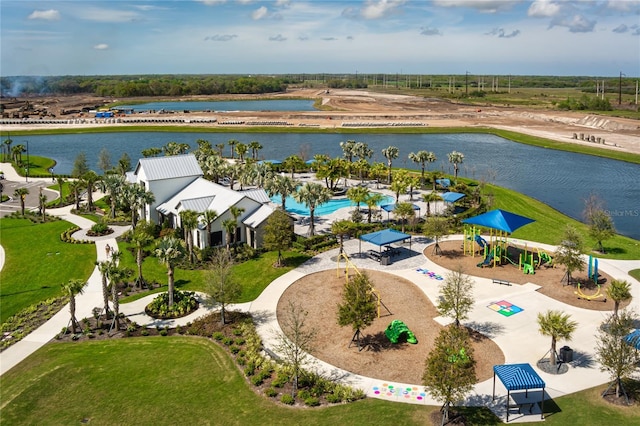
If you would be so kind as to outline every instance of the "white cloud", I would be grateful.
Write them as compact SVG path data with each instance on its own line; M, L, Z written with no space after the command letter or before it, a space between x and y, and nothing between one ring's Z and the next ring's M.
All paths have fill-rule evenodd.
M39 19L40 20L45 20L52 21L59 20L61 17L59 11L52 9L48 10L36 10L31 13L28 17L28 19L33 20Z
M494 13L505 10L508 10L521 1L518 0L435 0L432 4L442 7L462 7L475 9L484 13Z
M276 0L275 5L277 7L286 7L290 5L290 0Z
M271 41L282 42L287 40L288 39L280 34L277 34L277 35L269 37L269 41Z
M632 12L637 14L640 13L640 0L609 0L607 3L607 8L619 11L626 12Z
M120 10L108 9L93 7L87 8L77 8L74 13L80 18L86 20L107 23L120 23L133 22L139 19L139 15L137 12Z
M579 14L569 18L559 18L552 21L550 25L552 27L554 26L567 27L571 33L577 33L592 32L595 27L596 21L587 19L583 16Z
M251 14L253 20L259 20L267 16L268 14L268 9L264 6L262 6L254 11L253 10L252 16Z
M561 8L559 4L555 2L547 0L537 0L532 3L527 12L528 16L533 17L540 18L551 17L555 16L560 12Z
M392 13L406 1L404 0L367 0L365 6L361 9L360 13L363 18L368 19L379 19L387 16Z
M96 45L95 46L94 44L93 49L98 50L105 50L109 49L109 45L105 43L101 43Z

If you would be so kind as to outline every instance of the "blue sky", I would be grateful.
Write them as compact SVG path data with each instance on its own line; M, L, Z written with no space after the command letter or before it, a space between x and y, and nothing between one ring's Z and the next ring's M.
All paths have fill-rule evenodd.
M57 1L3 0L0 4L0 72L2 76L27 75L190 74L375 73L426 74L525 75L566 75L617 76L621 72L630 77L640 76L640 0L569 1L565 0L434 0L430 1L388 0L342 1L308 0L257 1L253 0L109 1Z

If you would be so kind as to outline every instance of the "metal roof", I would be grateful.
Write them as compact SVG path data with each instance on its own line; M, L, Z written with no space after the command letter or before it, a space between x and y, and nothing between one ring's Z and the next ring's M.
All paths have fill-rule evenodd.
M180 155L160 157L144 158L140 159L136 168L135 175L139 174L140 168L144 169L145 174L147 181L152 181L169 179L183 177L194 177L204 175L200 167L196 158L193 154L186 154Z
M545 388L545 383L535 371L528 362L523 364L516 364L494 365L494 372L499 378L507 389L509 391L541 388Z
M210 197L212 201L205 209L215 210L220 216L232 206L236 205L239 201L243 199L244 195L220 185L207 180L203 178L198 178L184 188L168 200L157 206L157 210L165 215L171 213L178 214L177 208L182 203L185 208L184 201L191 202L192 206L199 206L203 204L205 200L196 201L196 200Z
M266 204L271 202L271 200L264 189L259 188L257 189L253 189L249 190L239 191L238 192L247 197L261 203Z
M180 203L186 210L193 210L201 213L208 209L211 204L215 198L215 196L206 196L202 197L182 200Z
M266 205L262 205L255 211L244 219L242 223L246 226L254 229L261 225L274 211L274 209Z

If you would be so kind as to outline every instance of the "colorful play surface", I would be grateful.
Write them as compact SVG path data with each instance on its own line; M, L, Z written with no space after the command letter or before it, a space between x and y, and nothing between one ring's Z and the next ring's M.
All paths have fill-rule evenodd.
M508 317L523 311L523 309L505 300L500 300L502 301L495 302L487 306L491 309L507 317Z
M440 275L435 273L435 272L427 270L428 269L418 268L420 269L416 269L416 272L426 275L430 278L433 279L440 280L444 280L444 278Z
M384 383L378 386L373 386L372 390L375 395L381 397L385 397L395 399L401 399L419 401L425 401L426 393L423 387L413 386L404 387L400 386L395 386L392 384Z

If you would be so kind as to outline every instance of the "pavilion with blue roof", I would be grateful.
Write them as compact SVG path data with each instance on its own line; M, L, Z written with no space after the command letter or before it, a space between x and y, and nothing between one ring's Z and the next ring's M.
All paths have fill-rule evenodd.
M525 390L525 398L524 403L517 403L520 409L522 405L529 404L529 412L531 412L534 404L528 403L526 398L528 398L528 391L531 389L541 389L540 410L542 419L544 419L544 407L545 383L529 363L522 364L514 364L494 365L493 396L492 396L495 401L495 392L496 374L507 390L506 419L507 423L509 419L509 403L512 391L521 390Z

